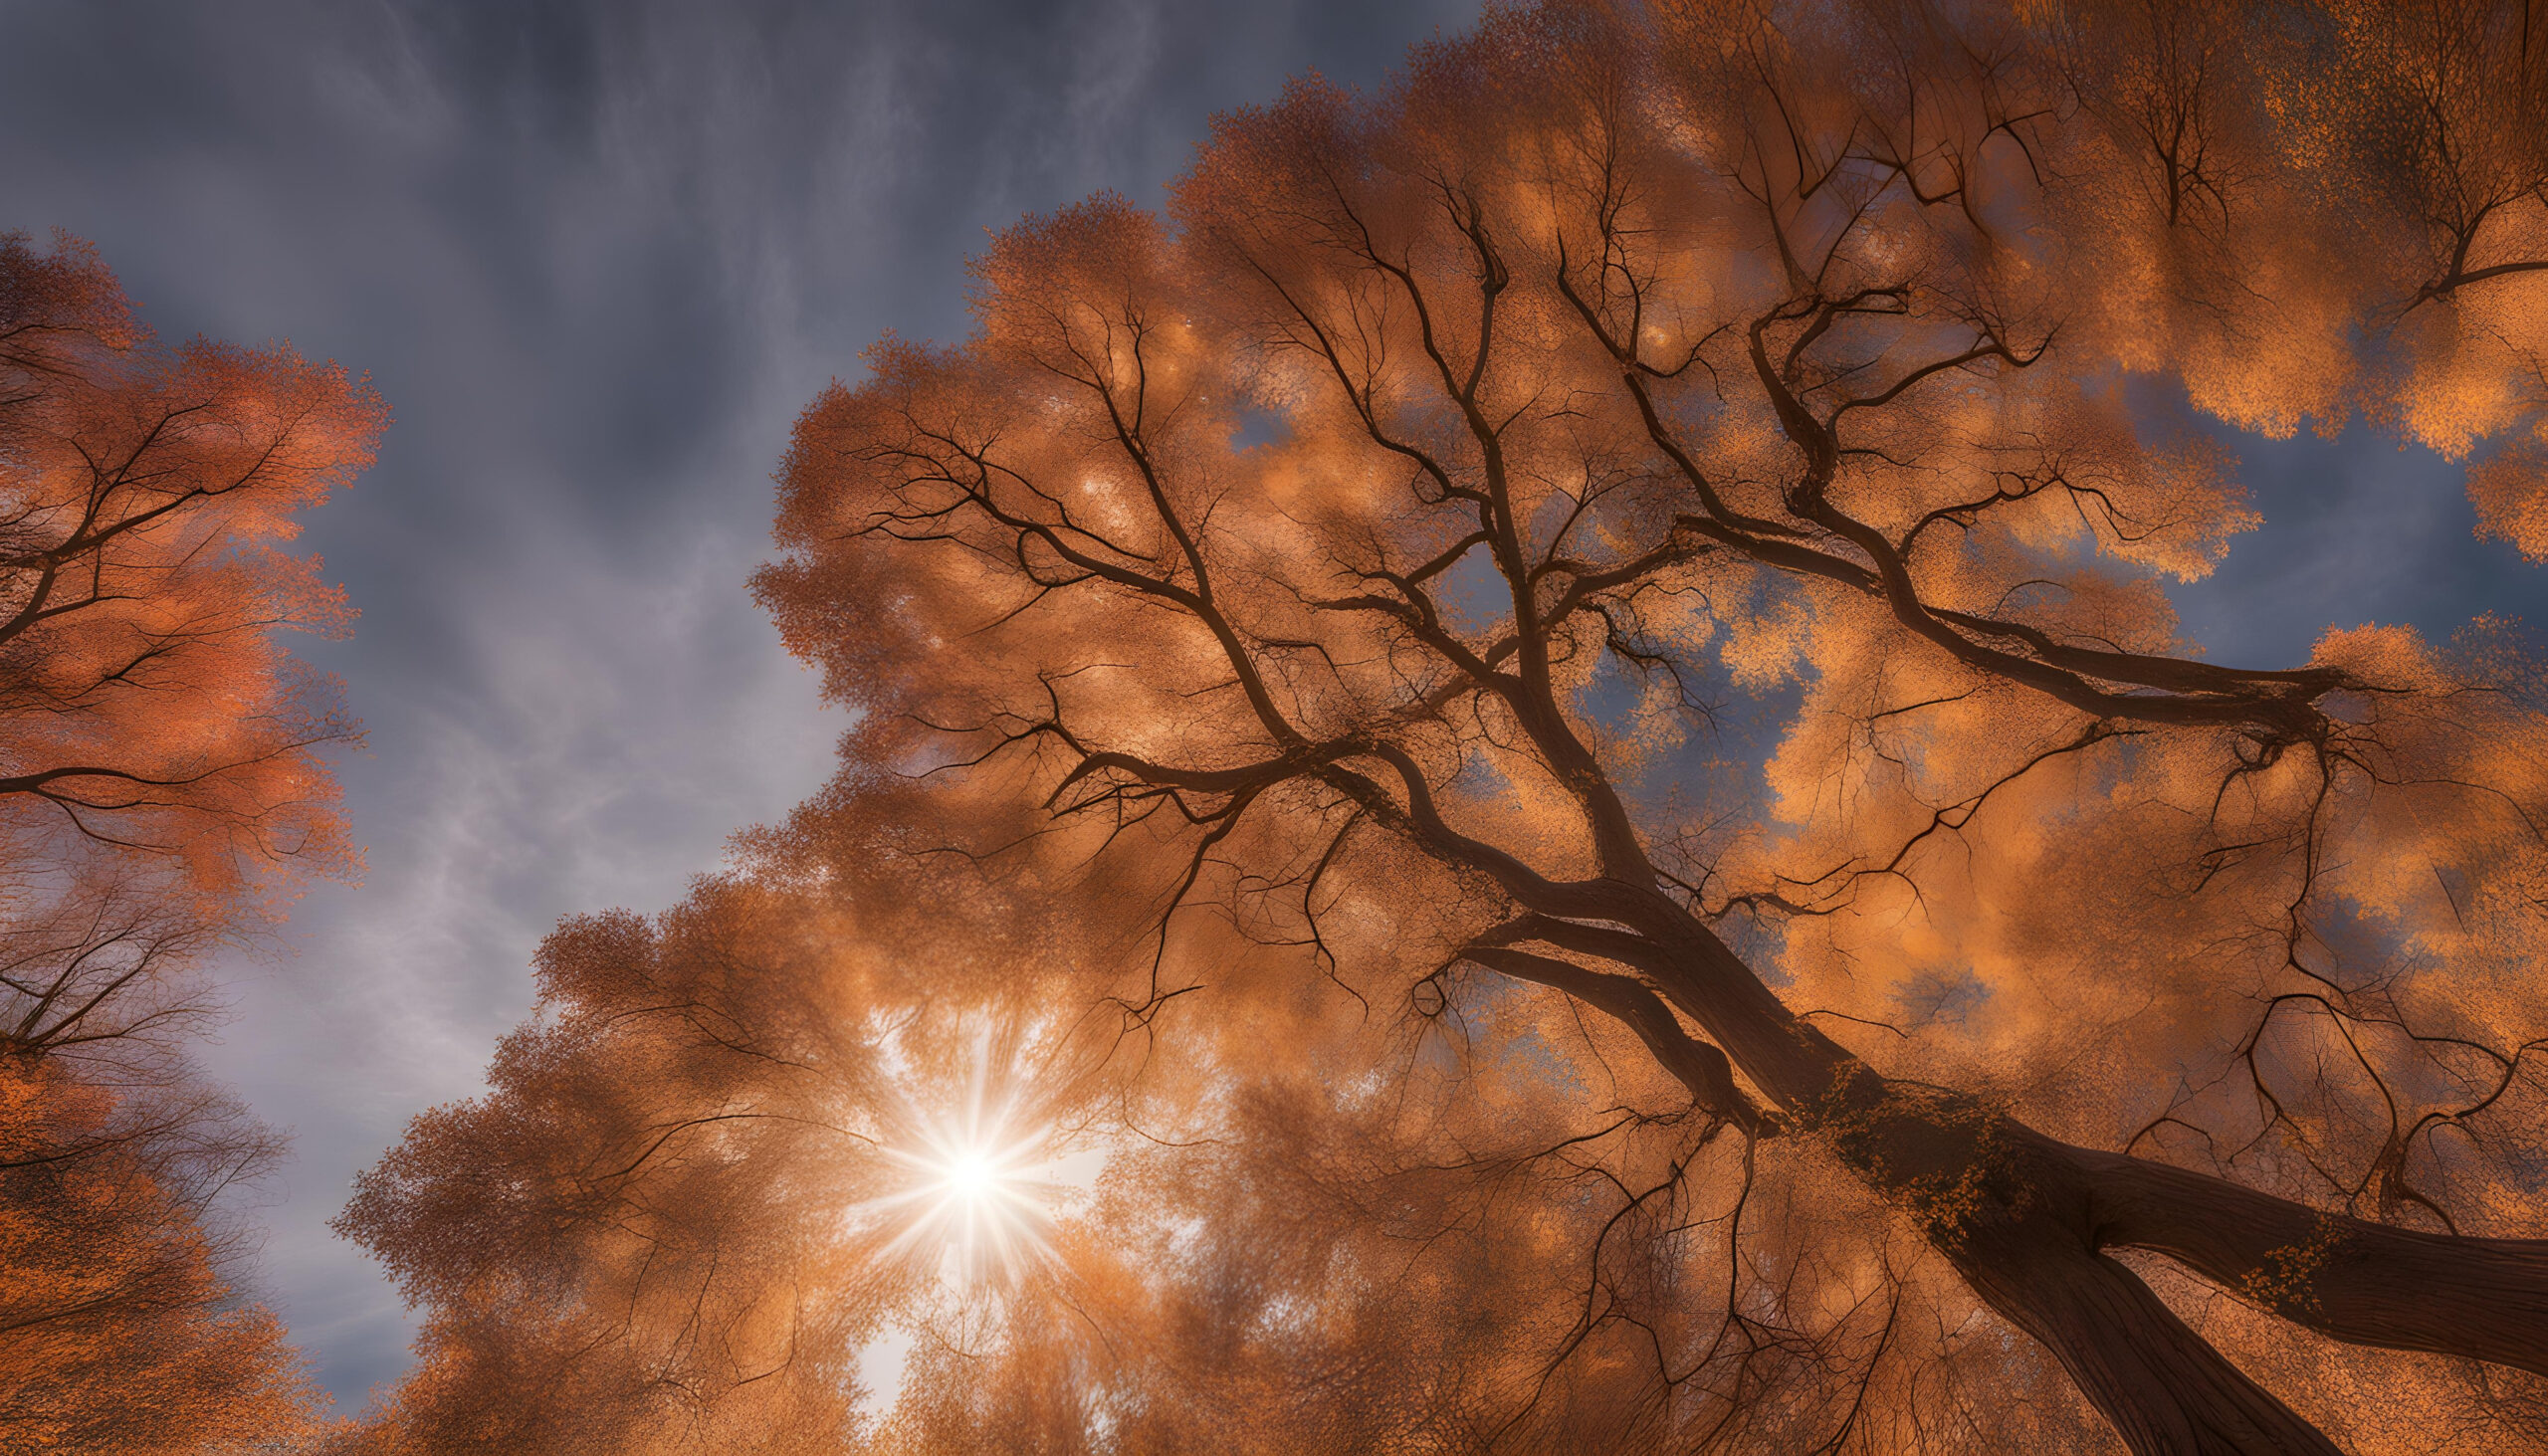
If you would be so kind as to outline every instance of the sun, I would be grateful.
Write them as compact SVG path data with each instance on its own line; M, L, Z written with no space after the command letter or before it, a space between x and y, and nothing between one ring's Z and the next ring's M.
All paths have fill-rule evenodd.
M1010 1284L1055 1254L1046 1236L1055 1224L1058 1186L1042 1175L1054 1164L1054 1133L1013 1099L999 1100L978 1070L956 1112L935 1118L914 1115L882 1149L902 1173L898 1189L866 1206L891 1233L880 1255L936 1264L940 1275L958 1285Z
M1011 1283L1052 1252L1045 1236L1054 1221L1045 1185L1031 1174L1043 1159L1039 1138L999 1138L1006 1129L992 1128L986 1138L953 1130L939 1130L920 1146L889 1151L911 1176L905 1190L887 1200L901 1225L886 1248L886 1253L938 1254L942 1273L962 1284Z
M976 1201L995 1197L999 1190L999 1173L991 1159L978 1154L968 1153L959 1155L946 1165L944 1183L952 1196Z

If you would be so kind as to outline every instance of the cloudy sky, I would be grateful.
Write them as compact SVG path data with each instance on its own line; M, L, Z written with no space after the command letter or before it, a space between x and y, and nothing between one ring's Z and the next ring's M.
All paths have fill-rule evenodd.
M314 893L271 961L233 967L238 1017L211 1060L271 1120L296 1132L297 1164L267 1195L263 1287L348 1406L403 1365L409 1327L378 1271L323 1230L351 1179L420 1108L475 1092L492 1044L530 1004L529 953L560 914L669 904L738 826L776 816L819 783L837 729L742 589L765 547L771 472L794 412L884 329L944 338L962 331L961 265L985 229L1107 187L1155 202L1215 109L1271 97L1288 73L1374 84L1413 41L1474 14L1474 0L852 0L837 4L234 1L211 5L0 0L0 229L66 230L96 242L161 333L292 342L371 374L397 413L377 470L310 520L308 539L364 613L354 639L305 649L347 681L370 747L341 766L367 881ZM2548 622L2548 581L2501 545L2473 542L2454 467L2361 437L2241 447L2268 526L2180 602L2219 658L2289 662L2326 626L2408 620L2440 635L2486 606Z

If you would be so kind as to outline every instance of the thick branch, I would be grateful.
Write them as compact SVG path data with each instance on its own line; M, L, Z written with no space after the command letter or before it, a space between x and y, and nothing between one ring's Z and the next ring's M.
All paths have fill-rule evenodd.
M1569 961L1500 946L1473 945L1462 952L1464 958L1504 975L1553 987L1609 1015L1634 1031L1662 1067L1687 1087L1695 1105L1716 1121L1733 1123L1752 1136L1766 1136L1774 1125L1735 1085L1729 1061L1720 1049L1691 1037L1661 999L1634 978L1590 970Z
M2095 1236L2101 1245L2155 1251L2293 1322L2345 1343L2457 1355L2548 1374L2548 1241L2454 1237L2324 1213L2226 1180L2125 1154L2070 1149L2090 1183Z

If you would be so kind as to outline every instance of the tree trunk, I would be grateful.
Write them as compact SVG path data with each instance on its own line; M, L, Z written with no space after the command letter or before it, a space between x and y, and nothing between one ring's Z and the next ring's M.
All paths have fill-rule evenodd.
M2548 1374L2548 1241L2477 1239L2431 1234L2332 1215L2199 1172L2053 1141L1963 1095L1891 1084L1788 1009L1730 949L1704 931L1646 923L1645 936L1578 926L1548 939L1635 964L1715 1040L1800 1130L1828 1138L1851 1170L1914 1216L1985 1304L2044 1345L2138 1456L2210 1456L2214 1453L2334 1453L2338 1448L2180 1321L2136 1275L2101 1251L2122 1246L2158 1252L2234 1295L2340 1342L2476 1358Z
M2022 1216L2010 1221L1968 1220L1946 1251L1968 1285L1992 1308L2052 1352L2088 1400L2112 1423L2132 1452L2152 1456L2339 1456L2338 1449L2311 1425L2250 1379L2185 1324L2130 1269L2080 1246L2070 1228Z
M2099 1252L2095 1181L2073 1148L2034 1133L1968 1097L1896 1086L1858 1066L1842 1088L1818 1108L1814 1130L1831 1140L1845 1163L1920 1221L1929 1238L1986 1304L2047 1349L2137 1456L2340 1456L2336 1446L2188 1327L2128 1268Z
M1798 1130L1829 1139L1846 1166L1911 1214L1987 1305L2043 1344L2140 1456L2193 1456L2197 1453L2334 1452L2336 1447L2185 1326L2108 1248L2142 1248L2170 1258L2230 1293L2339 1342L2478 1358L2548 1375L2548 1241L2463 1238L2420 1232L2329 1214L2207 1174L2053 1141L1964 1095L1890 1083L1792 1011L1727 945L1667 901L1611 892L1594 909L1609 926L1536 915L1513 925L1514 935L1634 966L1706 1033Z

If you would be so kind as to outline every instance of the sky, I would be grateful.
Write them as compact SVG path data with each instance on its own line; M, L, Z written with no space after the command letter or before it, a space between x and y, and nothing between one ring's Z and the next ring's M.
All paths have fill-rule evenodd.
M475 1093L495 1041L530 1009L531 950L561 915L670 905L739 827L774 818L821 783L842 717L824 709L743 588L767 546L773 470L794 414L884 330L948 339L963 332L962 265L988 229L1106 188L1153 204L1218 109L1273 97L1288 74L1375 85L1411 42L1471 18L1476 0L873 0L850 4L226 0L220 4L0 0L0 226L93 240L161 334L292 343L370 374L396 413L375 470L309 520L306 540L363 614L351 639L295 646L345 681L369 747L340 764L355 839L370 851L362 885L314 891L272 954L226 967L237 1015L206 1061L296 1142L296 1160L252 1212L267 1231L258 1284L348 1409L403 1367L411 1327L377 1268L324 1230L350 1183L424 1107ZM2548 622L2548 575L2471 536L2457 466L2354 432L2334 441L2236 442L2266 523L2213 579L2178 590L2189 628L2221 661L2286 666L2326 627L2407 621L2442 636L2483 608Z

